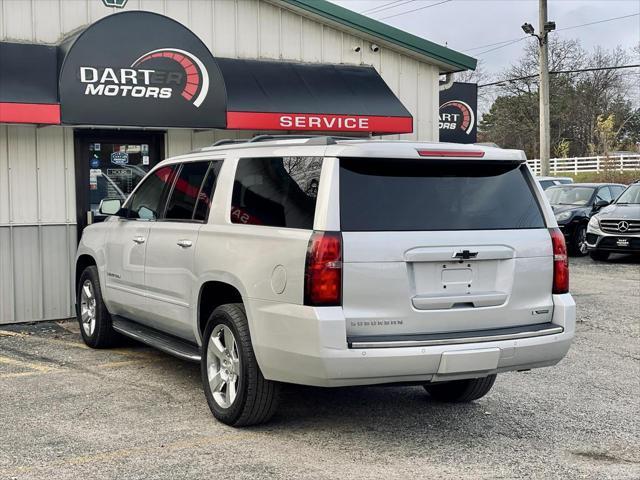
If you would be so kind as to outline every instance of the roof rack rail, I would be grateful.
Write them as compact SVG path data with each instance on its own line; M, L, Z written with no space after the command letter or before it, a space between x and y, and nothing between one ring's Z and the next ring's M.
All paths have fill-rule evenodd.
M333 136L329 135L301 134L281 135L262 134L254 136L250 139L221 139L212 144L213 147L230 144L249 143L254 143L277 140L285 140L294 139L307 140L304 144L313 145L330 145L334 144L339 140L349 140L370 139L370 136L363 137L355 136Z
M219 140L212 144L212 146L217 146L229 144L241 143L245 143L246 141L247 140L234 139L226 138L228 139L223 139Z
M301 134L287 135L278 135L262 134L253 137L247 141L251 143L266 141L278 140L297 139L307 139L316 137L318 135L305 135Z

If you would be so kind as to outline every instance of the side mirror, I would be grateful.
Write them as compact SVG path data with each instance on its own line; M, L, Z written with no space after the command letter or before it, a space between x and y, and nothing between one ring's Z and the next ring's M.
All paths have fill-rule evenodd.
M122 203L120 199L104 199L100 201L99 209L99 213L103 215L113 216L118 214L118 213L122 207Z
M610 204L611 203L605 200L597 200L594 204L594 208L598 210Z

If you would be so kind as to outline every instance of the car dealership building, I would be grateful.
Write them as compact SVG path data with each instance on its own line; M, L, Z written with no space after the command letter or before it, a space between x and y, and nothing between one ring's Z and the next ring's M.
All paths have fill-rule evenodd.
M125 198L149 169L162 159L209 145L224 138L249 138L259 133L318 132L343 135L391 135L395 138L438 141L439 75L475 68L474 59L322 0L73 0L0 0L0 323L73 317L73 262L79 235L88 222L101 220L96 211L101 198Z

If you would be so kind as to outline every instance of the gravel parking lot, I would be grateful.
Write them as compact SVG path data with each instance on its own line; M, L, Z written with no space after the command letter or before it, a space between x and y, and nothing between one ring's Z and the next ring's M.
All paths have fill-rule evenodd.
M594 263L590 258L571 259L572 291L578 305L577 337L568 357L555 368L500 375L491 394L473 404L448 406L432 402L420 387L319 389L289 386L276 418L267 426L238 430L217 423L211 416L200 386L199 367L133 343L120 349L96 351L87 348L81 343L75 322L52 322L28 325L0 326L0 478L90 478L167 479L216 477L237 478L584 478L638 479L640 470L640 260L628 257L614 257L610 263Z

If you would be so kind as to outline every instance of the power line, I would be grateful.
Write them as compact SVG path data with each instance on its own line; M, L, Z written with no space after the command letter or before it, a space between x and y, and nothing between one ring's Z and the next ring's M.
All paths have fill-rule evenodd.
M476 50L497 45L499 45L514 41L519 40L527 37L516 37L518 38L513 38L511 39L484 45L474 47L467 49L462 49L461 51L465 52L469 52L473 50Z
M562 31L581 27L598 24L607 22L621 19L628 18L640 15L640 12L632 14L602 20L591 22L573 26L565 27L555 30L558 31Z
M592 67L580 69L550 71L549 74L558 74L577 73L599 71L608 71L612 70L632 68L636 68L640 67L640 64L634 64L630 65L626 65L605 67ZM538 77L538 74L534 74L525 76L508 79L480 85L477 86L479 88L497 85Z
M381 11L397 7L407 3L411 3L417 0L396 0L394 1L385 3L385 4L370 8L365 10L359 13L363 14L378 13Z
M521 37L512 39L474 47L467 49L460 50L464 52L468 52L476 50L487 47L492 47L497 45L501 45L494 49L487 50L486 52L482 52L476 55L477 56L508 46L521 40L528 37ZM640 12L633 14L610 18L592 22L566 27L555 30L555 32L578 28L602 23L628 18L640 15Z
M512 41L503 45L496 47L490 49L479 53L478 54L474 54L475 58L483 55L494 51L511 45L517 43L518 43L530 37L522 37L520 38Z
M383 20L403 15L432 7L446 3L447 3L453 0L444 0L439 2L428 5L414 9L399 13L379 18L378 20Z

